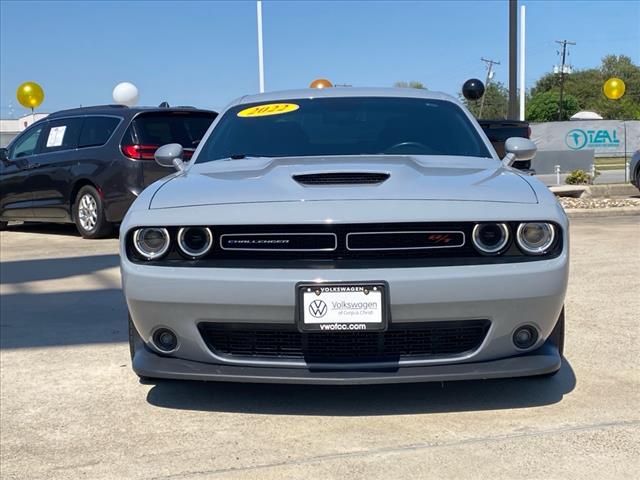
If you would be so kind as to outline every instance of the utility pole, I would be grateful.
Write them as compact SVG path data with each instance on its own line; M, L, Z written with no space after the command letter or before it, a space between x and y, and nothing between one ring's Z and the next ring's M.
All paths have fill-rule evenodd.
M488 89L490 81L493 77L493 65L500 65L501 62L490 59L486 59L481 56L481 61L487 63L487 73L485 83L485 95L482 96L478 118L481 119L482 117L483 110L485 99L488 93Z
M560 69L560 87L559 110L559 116L558 120L562 122L563 110L563 105L564 83L565 69L567 50L567 45L575 45L577 43L566 40L558 41L557 39L556 43L562 45L562 51L561 53L562 61Z
M524 121L526 112L525 108L526 92L526 78L525 74L526 58L525 42L526 38L526 6L521 4L520 11L520 36L519 40L520 44L520 61L519 80L520 106L519 104L520 121Z

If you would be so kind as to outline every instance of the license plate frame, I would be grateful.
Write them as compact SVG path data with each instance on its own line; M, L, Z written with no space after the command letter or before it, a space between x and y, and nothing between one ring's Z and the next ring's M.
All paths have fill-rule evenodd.
M303 333L320 333L375 332L382 332L387 330L390 320L389 284L385 281L359 281L355 282L299 282L295 287L296 316L295 320L298 330ZM354 313L345 314L345 320L334 321L330 320L342 315L337 310L348 312L355 309L349 308L332 308L333 303L327 303L328 296L334 299L356 297L361 298L361 302L367 303L380 301L380 306L376 308L362 308L358 314ZM305 303L305 294L317 296L324 303L327 310L325 314L320 311L315 315L311 314L309 301ZM362 312L371 312L371 318L367 318L368 314ZM376 321L376 316L379 312L380 321ZM325 317L331 321L321 321ZM368 295L374 294L369 300ZM320 289L320 294L315 293ZM352 288L355 291L347 291ZM363 292L369 290L369 294Z

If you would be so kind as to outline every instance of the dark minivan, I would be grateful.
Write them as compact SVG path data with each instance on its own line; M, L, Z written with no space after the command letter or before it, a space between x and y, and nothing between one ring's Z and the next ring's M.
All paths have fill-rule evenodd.
M8 221L74 222L84 238L100 238L110 234L114 225L121 221L130 205L146 186L172 172L154 162L155 149L167 143L180 143L184 149L185 160L189 159L210 125L217 116L216 112L187 107L165 108L129 107L113 105L73 109L57 112L35 123L19 135L5 148L0 149L0 229L6 227Z

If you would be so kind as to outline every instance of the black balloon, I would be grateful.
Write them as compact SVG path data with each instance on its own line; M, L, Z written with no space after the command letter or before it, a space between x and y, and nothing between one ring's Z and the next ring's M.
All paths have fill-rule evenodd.
M469 79L463 84L462 91L463 96L468 100L476 100L480 99L483 95L485 91L485 87L482 81L478 79Z

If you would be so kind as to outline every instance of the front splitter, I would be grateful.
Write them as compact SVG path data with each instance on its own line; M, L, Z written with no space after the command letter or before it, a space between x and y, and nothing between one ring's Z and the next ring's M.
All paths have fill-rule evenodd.
M539 349L524 355L484 362L421 366L394 366L387 368L349 370L345 369L319 369L307 368L242 366L204 363L169 357L163 357L143 348L136 352L133 363L133 369L140 376L152 378L259 383L342 385L402 383L433 382L503 378L542 375L555 372L560 368L562 360L556 347L548 342Z

